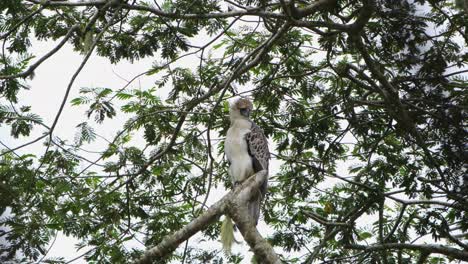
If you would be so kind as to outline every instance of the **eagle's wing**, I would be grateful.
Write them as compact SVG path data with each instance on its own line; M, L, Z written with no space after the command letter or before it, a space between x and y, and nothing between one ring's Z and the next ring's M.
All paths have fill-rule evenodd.
M264 169L268 171L269 161L270 155L268 147L268 143L262 129L254 123L252 121L251 131L246 134L245 138L247 143L248 151L249 155L251 156L254 173L258 172ZM265 195L267 190L268 180L265 180L260 187L260 191L261 195L257 195L251 198L253 199L248 203L248 209L252 218L257 225L259 219L261 202Z
M260 171L264 169L268 171L270 155L268 147L268 143L262 129L254 123L252 121L251 131L245 135L246 140L248 148L248 152L252 159L253 169L255 173ZM263 192L266 191L266 182L264 188ZM263 189L263 184L261 188Z

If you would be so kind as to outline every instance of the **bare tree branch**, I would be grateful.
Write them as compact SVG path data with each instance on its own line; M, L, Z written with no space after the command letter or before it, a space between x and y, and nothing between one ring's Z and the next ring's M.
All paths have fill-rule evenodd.
M461 260L468 261L468 252L451 247L444 246L433 244L416 244L394 243L387 243L385 244L379 244L367 246L363 245L354 244L345 246L346 248L360 250L369 251L367 252L386 250L393 250L400 249L415 250L423 252L432 253L436 253L448 256L457 259Z
M63 47L63 46L77 29L79 29L79 25L73 25L69 30L65 36L59 43L57 46L56 46L46 54L33 64L25 71L24 72L12 75L0 75L0 80L5 79L24 78L32 74L37 67Z

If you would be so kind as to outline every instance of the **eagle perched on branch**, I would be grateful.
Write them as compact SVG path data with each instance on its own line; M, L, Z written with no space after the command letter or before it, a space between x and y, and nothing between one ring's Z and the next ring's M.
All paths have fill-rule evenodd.
M248 99L244 98L240 98L230 104L230 127L227 133L225 141L225 154L230 165L228 172L234 186L239 184L254 174L262 170L268 170L270 154L268 147L268 143L262 129L249 119L253 106L252 102ZM267 189L267 180L260 186L258 194L253 195L247 206L250 216L257 225L260 213L260 205ZM223 223L221 233L221 238L225 252L230 254L232 243L234 240L232 220L226 216Z

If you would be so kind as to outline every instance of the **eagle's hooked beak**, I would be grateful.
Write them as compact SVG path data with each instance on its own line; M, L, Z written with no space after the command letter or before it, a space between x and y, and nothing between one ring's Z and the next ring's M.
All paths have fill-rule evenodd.
M247 117L249 117L250 113L250 109L248 108L243 108L239 109L242 116Z

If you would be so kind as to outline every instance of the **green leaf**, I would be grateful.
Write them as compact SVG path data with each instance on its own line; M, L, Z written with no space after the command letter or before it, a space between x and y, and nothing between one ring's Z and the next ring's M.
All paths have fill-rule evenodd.
M371 233L367 232L360 232L358 235L358 240L361 241L365 240L372 237L373 235Z

